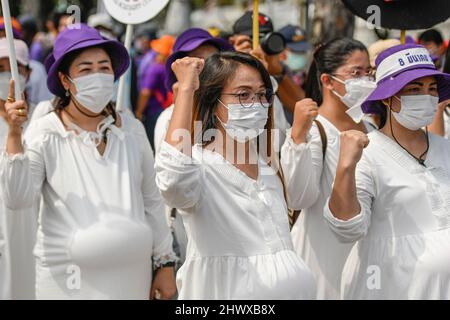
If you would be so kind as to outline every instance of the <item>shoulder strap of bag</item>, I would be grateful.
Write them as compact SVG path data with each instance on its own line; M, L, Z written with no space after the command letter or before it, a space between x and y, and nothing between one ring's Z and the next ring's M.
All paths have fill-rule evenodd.
M318 128L322 144L323 161L324 159L325 161L325 157L327 146L327 136L325 130L323 126L319 120L314 120Z

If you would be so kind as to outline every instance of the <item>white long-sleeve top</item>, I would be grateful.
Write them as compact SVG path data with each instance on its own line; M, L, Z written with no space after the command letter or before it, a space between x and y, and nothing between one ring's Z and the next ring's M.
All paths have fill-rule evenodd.
M340 299L340 281L343 267L353 244L340 243L328 226L323 216L323 210L326 200L331 193L339 155L339 130L323 116L319 115L317 119L323 125L327 138L327 146L324 160L321 137L315 122L313 124L307 138L307 142L296 145L293 141L289 131L285 143L282 148L281 155L281 163L287 188L289 206L293 209L302 209L300 215L291 232L295 250L303 259L314 274L317 284L317 299ZM366 123L367 130L371 130L372 126Z
M172 239L164 218L164 205L155 183L152 152L142 125L135 119L121 113L122 124L120 128L111 123L107 132L108 140L104 154L100 154L86 132L67 131L54 111L31 123L24 137L27 152L23 154L9 155L3 153L0 160L0 189L5 205L11 209L27 208L42 194L43 200L39 214L39 224L35 254L37 259L36 274L36 296L41 299L62 299L69 298L92 299L148 299L152 277L152 258L155 265L173 260Z
M344 242L356 243L351 252L344 268L342 279L342 297L346 299L450 299L450 142L444 138L429 134L430 147L426 157L425 166L421 165L394 141L380 132L375 131L369 134L370 142L357 166L356 177L357 197L361 207L360 213L348 221L339 220L332 215L327 202L325 206L324 215L333 232Z
M280 180L273 170L263 160L259 160L259 174L256 180L249 177L217 153L195 145L192 149L192 158L185 155L164 141L156 158L156 181L168 205L177 208L182 215L188 238L187 259L177 273L177 284L180 299L312 299L315 294L315 287L311 273L294 251L288 228L287 209Z

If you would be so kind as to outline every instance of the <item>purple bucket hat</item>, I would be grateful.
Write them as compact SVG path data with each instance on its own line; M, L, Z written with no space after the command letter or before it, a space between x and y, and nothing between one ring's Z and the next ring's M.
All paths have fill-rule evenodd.
M199 28L190 28L185 31L178 36L175 43L173 48L173 52L168 58L165 65L167 77L166 84L166 88L171 92L173 84L177 81L176 77L171 68L172 63L176 60L187 56L189 52L196 49L201 46L205 44L210 44L216 47L221 51L233 51L233 46L226 41L222 39L213 37L210 33L203 29Z
M377 87L368 97L361 106L363 113L377 113L377 109L374 102L392 97L411 81L422 77L431 76L435 76L437 81L437 86L440 102L445 100L450 99L450 75L437 70L427 49L420 45L409 43L411 44L403 44L392 47L380 53L375 62L377 67L376 76Z
M115 79L116 81L126 71L130 63L130 58L126 49L120 42L103 38L97 30L81 23L78 28L66 28L56 39L52 53L48 56L44 63L48 74L47 85L50 91L57 96L64 97L65 91L59 79L58 74L60 64L69 53L73 51L96 46L104 47L107 52L110 56L113 63Z

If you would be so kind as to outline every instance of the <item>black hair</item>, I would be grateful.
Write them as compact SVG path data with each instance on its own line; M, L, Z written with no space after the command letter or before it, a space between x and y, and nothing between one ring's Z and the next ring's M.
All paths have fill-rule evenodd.
M438 30L434 29L429 29L420 34L418 38L419 42L433 42L437 45L439 45L443 44L443 39L442 35Z
M347 59L353 52L358 50L368 53L367 49L364 44L357 40L349 38L338 38L330 41L324 45L319 45L315 51L313 56L313 60L310 67L305 85L305 94L307 98L311 98L319 105L321 105L323 101L322 90L322 86L320 80L320 76L325 73L328 74L333 74L337 69L345 64Z

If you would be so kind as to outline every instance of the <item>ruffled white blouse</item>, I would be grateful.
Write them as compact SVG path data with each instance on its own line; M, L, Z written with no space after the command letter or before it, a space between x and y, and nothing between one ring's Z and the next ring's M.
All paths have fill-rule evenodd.
M66 130L56 113L52 112L30 124L25 135L26 153L10 156L3 152L0 161L0 191L6 206L14 210L30 207L42 193L43 200L39 214L39 224L35 254L37 259L36 274L36 294L38 299L148 299L152 277L152 259L154 267L177 258L172 253L172 239L164 217L164 205L155 183L152 152L142 125L135 119L121 113L122 125L119 129L106 118L99 127L107 126L107 146L102 156L95 146L95 134Z
M4 201L0 198L0 300L13 299L25 299L29 300L35 298L35 260L32 252L35 243L37 226L36 212L38 206L21 210L10 210L4 205ZM0 150L4 149L9 128L3 117L0 117Z

